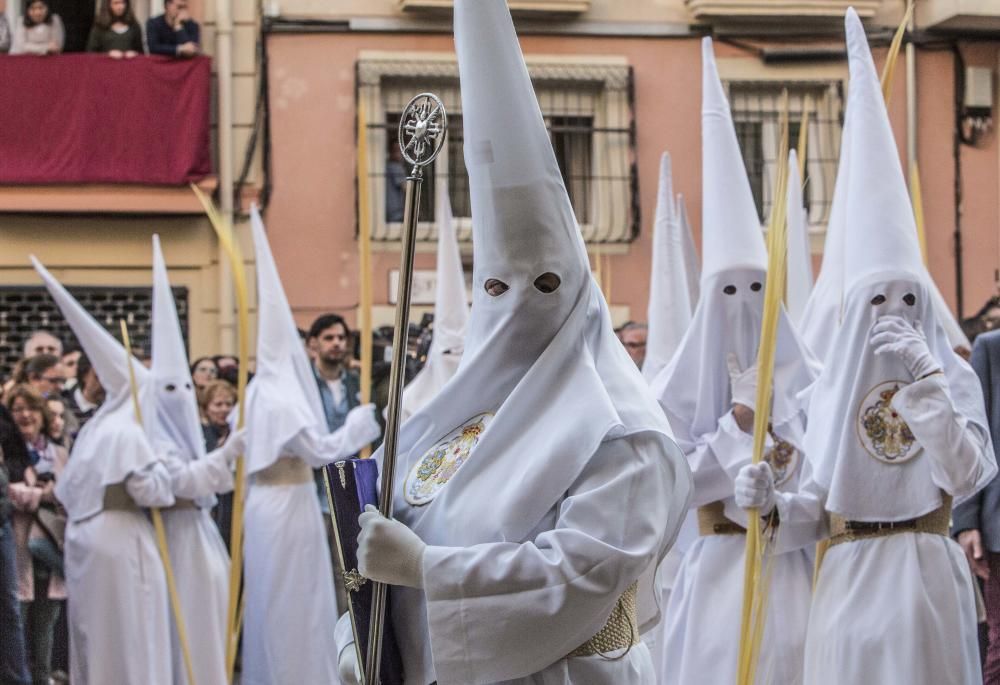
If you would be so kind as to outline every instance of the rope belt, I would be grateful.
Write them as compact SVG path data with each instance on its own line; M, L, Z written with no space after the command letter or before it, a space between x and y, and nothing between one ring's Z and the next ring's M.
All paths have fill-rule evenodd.
M703 536L722 535L743 535L747 532L745 528L729 520L724 513L724 502L718 501L698 508L697 513L699 535Z
M131 511L140 512L140 508L126 490L124 483L116 483L105 487L104 492L102 511Z
M891 536L896 534L912 532L934 534L948 537L951 513L952 497L943 493L941 506L925 515L912 519L890 522L868 522L847 520L835 514L831 514L831 528L830 547L843 543L859 540Z
M291 457L282 457L269 467L254 474L254 485L279 486L298 485L313 482L313 474L308 464L299 458Z
M608 654L618 650L629 648L639 642L637 605L637 582L634 582L621 596L612 611L604 627L588 641L570 653L567 657L582 657Z

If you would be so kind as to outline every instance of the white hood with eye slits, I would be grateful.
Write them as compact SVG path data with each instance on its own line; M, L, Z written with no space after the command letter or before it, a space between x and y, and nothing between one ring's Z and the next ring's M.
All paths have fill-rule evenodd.
M911 436L907 436L891 405L891 394L914 381L907 367L893 354L876 355L870 341L872 328L881 316L896 315L923 329L929 349L946 375L949 394L957 410L989 438L980 383L971 368L954 353L936 314L918 244L913 215L877 75L861 22L853 10L849 10L845 21L850 72L847 120L852 122L851 146L842 152L842 191L843 284L843 312L840 326L832 333L825 365L811 396L805 448L814 467L814 479L828 491L826 508L854 520L904 520L922 515L941 505L941 491L931 478L931 462Z
M653 391L667 412L682 448L691 450L700 437L716 431L719 419L730 410L732 402L727 358L733 354L742 370L756 364L761 329L767 261L766 248L730 112L716 67L710 37L703 41L703 99L702 122L703 160L703 262L700 298L690 326L673 359L652 382ZM784 311L779 322L774 378L772 420L780 436L800 447L801 435L782 435L780 425L801 423L790 421L802 411L799 393L813 381L816 364L799 339Z

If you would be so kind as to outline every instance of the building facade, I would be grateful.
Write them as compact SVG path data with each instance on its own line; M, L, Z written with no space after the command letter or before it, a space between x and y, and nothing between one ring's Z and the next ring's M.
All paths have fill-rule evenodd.
M701 211L700 108L700 37L712 34L762 221L770 209L782 92L788 89L793 143L805 109L809 112L806 197L814 257L819 261L836 171L847 74L843 42L844 0L806 0L781 4L766 0L511 0L533 81L594 267L618 322L646 319L651 233L661 152L672 154L675 189L684 195L698 242ZM238 217L254 197L262 202L272 245L298 323L330 310L355 321L358 303L358 162L363 166L374 252L372 274L375 324L390 323L399 251L398 161L392 153L399 113L412 95L429 89L439 94L449 109L451 138L427 181L420 219L415 317L430 308L434 265L434 187L446 183L467 265L471 266L471 222L461 143L461 109L447 0L267 0L257 9L242 0L232 3L231 105L229 171L202 183L232 187L242 177L235 203ZM890 110L904 167L919 163L930 270L951 307L968 317L996 292L1000 262L1000 147L992 124L1000 63L1000 6L990 0L917 0L914 24L894 77ZM221 351L232 346L232 321L215 239L186 188L101 187L0 187L0 290L36 284L25 257L34 251L71 286L149 286L148 237L160 232L176 286L186 287L192 355ZM882 61L904 9L902 0L859 0L853 3L867 24L877 60ZM191 8L206 23L206 48L219 45L213 33L224 0L202 0ZM222 134L216 125L212 142L217 168ZM366 131L359 149L358 118Z

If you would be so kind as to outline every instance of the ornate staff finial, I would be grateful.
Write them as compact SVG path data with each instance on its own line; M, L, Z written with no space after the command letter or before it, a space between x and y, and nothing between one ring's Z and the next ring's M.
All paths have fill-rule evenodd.
M404 109L400 119L398 139L402 155L406 162L413 166L411 176L434 161L444 144L447 128L447 117L443 103L436 95L429 93L421 93L413 98Z

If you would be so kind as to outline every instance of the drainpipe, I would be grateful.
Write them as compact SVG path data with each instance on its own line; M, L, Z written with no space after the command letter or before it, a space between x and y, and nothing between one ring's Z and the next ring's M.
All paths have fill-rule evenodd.
M215 60L217 79L217 130L220 210L223 216L230 222L234 221L233 134L232 35L233 25L230 0L215 0L216 16ZM219 352L229 354L236 353L236 325L234 307L234 290L228 256L220 244L217 255L218 263Z

